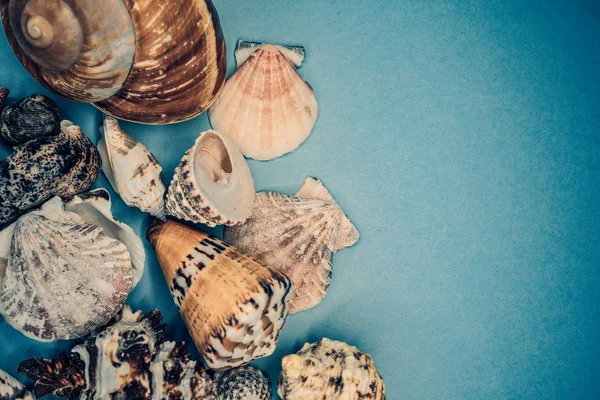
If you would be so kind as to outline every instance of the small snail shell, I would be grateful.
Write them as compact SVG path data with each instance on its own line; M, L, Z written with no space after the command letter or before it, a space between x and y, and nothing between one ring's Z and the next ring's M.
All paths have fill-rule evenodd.
M76 0L0 0L3 26L9 43L22 64L40 83L53 92L72 100L92 103L104 112L117 118L136 122L156 124L180 122L194 117L205 111L215 100L225 81L226 70L225 45L217 13L210 0Z

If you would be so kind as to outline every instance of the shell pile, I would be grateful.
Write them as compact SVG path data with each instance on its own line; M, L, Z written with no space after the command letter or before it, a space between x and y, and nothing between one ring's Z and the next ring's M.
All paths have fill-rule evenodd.
M79 338L106 323L118 313L132 287L133 274L129 252L124 244L106 235L100 227L88 224L77 214L65 211L61 200L56 196L37 210L24 215L0 234L0 258L4 259L6 269L0 290L0 312L9 324L29 337L41 341L65 340Z
M288 300L292 285L288 277L272 268L261 265L228 244L203 232L173 221L161 222L157 220L148 228L147 239L154 248L173 297L196 345L209 367L216 370L224 370L245 364L257 358L268 356L275 350L280 331L288 314Z
M98 147L102 161L103 171L113 188L121 197L127 205L137 207L141 210L161 219L165 220L165 204L164 200L165 188L161 180L162 168L151 152L142 144L123 131L115 118L105 116L102 132L103 136L98 143Z
M367 354L348 344L324 338L313 344L306 343L298 353L284 357L282 363L283 369L279 379L278 393L283 400L344 400L355 399L382 400L386 398L385 385L375 366L371 357Z
M4 371L0 369L0 400L34 400L34 396L18 381L13 377Z
M251 212L255 191L253 179L246 161L234 144L228 138L216 131L207 131L200 134L192 148L186 152L176 170L167 195L167 213L175 217L197 223L202 223L209 226L222 225L234 225L244 222Z
M295 284L290 303L290 312L294 313L314 307L324 298L330 283L332 270L331 261L333 253L342 248L353 245L359 238L359 233L319 180L309 177L295 197L272 192L257 193L251 217L243 225L225 228L225 240L241 249L259 262L274 267L289 276Z
M270 400L272 396L271 391L271 386L269 380L263 372L249 365L218 373L213 377L218 400Z
M0 115L0 136L7 142L13 145L23 144L28 141L39 137L53 135L58 127L60 122L60 110L54 101L42 95L32 95L21 100L5 108ZM2 102L0 98L0 107Z
M300 47L291 47L252 43L240 41L236 55L238 62L238 69L227 81L217 100L209 110L209 116L212 127L230 137L245 156L260 160L271 160L296 149L309 137L318 115L318 106L312 89L298 74L295 69L301 64L304 56L304 49Z
M12 155L0 161L0 224L10 221L27 210L54 196L66 198L87 190L98 178L101 168L101 162L98 152L91 142L78 126L73 125L70 121L62 121L61 126L61 131L57 136L37 138L15 148Z
M106 399L125 400L129 399L144 400L214 400L213 381L200 364L190 360L190 356L185 343L164 342L165 326L162 322L162 316L158 309L144 314L140 312L133 313L129 307L125 307L115 323L109 326L96 336L90 338L72 350L72 356L61 355L55 360L33 358L22 362L17 370L35 382L35 395L41 397L51 393L58 397L67 397L71 399L102 400Z

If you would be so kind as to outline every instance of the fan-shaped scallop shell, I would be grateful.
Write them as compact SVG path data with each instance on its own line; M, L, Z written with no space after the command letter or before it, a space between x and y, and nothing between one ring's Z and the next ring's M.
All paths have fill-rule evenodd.
M200 134L192 148L186 152L175 172L174 176L168 191L166 209L168 214L192 222L205 224L209 226L222 225L234 225L244 222L251 211L255 193L254 182L248 166L244 158L231 140L218 132L209 130Z
M0 400L34 400L33 396L20 382L10 375L4 371L0 369Z
M86 190L95 182L99 175L101 168L100 157L95 147L79 127L74 125L69 121L62 121L61 126L61 131L57 136L37 138L15 148L12 155L0 161L0 224L7 222L21 214L28 209L40 204L54 196L59 196L67 198Z
M41 341L65 340L79 338L106 323L121 309L132 286L133 274L129 252L124 244L105 235L100 227L88 224L74 213L65 212L61 200L57 197L46 203L40 210L23 216L7 230L12 230L12 235L2 235L3 240L10 236L10 246L3 283L0 293L0 311L9 324L29 337Z
M224 234L225 240L235 245L261 263L274 267L291 278L294 283L294 289L290 301L290 313L294 313L314 307L324 298L330 283L332 270L331 261L333 253L342 247L354 244L358 238L358 232L331 196L318 180L309 178L300 192L315 198L311 199L292 197L277 193L265 192L256 195L253 211L246 223L233 227L226 227Z
M288 277L272 268L261 265L228 244L203 232L170 220L163 223L156 220L147 231L147 238L154 248L173 297L196 345L209 367L216 370L224 370L245 364L255 359L273 354L282 327L288 314L288 300L292 285Z
M54 101L42 95L31 95L5 108L0 115L0 136L7 142L13 145L22 144L30 140L43 136L47 136L55 134L60 122L60 110Z
M219 400L271 400L272 395L270 382L265 374L260 370L249 365L247 365L222 372L216 373L214 377L215 389Z
M161 180L162 168L151 152L141 143L123 131L115 118L105 116L102 132L102 136L98 143L98 147L102 161L103 171L113 188L121 197L127 205L137 207L141 210L163 220L166 218L164 200L165 188Z
M308 138L317 119L318 107L312 88L299 76L295 69L301 62L304 53L296 48L277 46L267 44L250 46L241 40L236 57L245 60L237 70L227 81L216 101L209 110L209 116L212 127L230 137L245 156L260 160L271 160L296 149Z
M345 400L349 399L386 400L385 385L375 366L371 357L367 354L348 344L324 338L313 344L306 343L298 353L284 357L282 361L283 369L279 379L278 393L283 400Z

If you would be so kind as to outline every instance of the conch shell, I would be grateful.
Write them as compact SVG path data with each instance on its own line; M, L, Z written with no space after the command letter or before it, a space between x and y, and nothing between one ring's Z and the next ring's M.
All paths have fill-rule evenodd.
M385 385L370 356L354 347L342 342L324 338L313 344L306 343L297 354L284 357L282 361L283 369L279 379L278 393L283 400L345 400L349 399L386 400Z
M161 180L162 168L151 152L141 143L124 132L120 127L116 119L109 117L105 117L103 127L100 131L103 135L97 144L102 160L102 165L104 173L113 188L121 197L127 205L137 207L141 210L161 219L166 220L164 196L165 188Z
M202 223L209 226L222 225L234 225L244 222L251 212L255 191L252 175L244 158L231 140L218 132L209 130L200 134L192 148L186 152L175 172L167 196L167 213L175 217L197 223Z
M8 143L14 145L22 144L30 140L43 136L49 136L54 134L60 123L60 110L54 101L42 95L32 95L10 105L3 110L0 116L0 136Z
M266 375L260 370L249 365L241 366L227 371L215 373L214 380L215 390L219 400L236 400L240 399L247 400L271 400L272 396L271 385Z
M294 289L290 301L290 313L296 313L316 306L326 295L330 283L332 271L331 264L332 255L341 248L353 245L359 239L359 233L320 181L314 178L307 178L304 185L297 194L307 197L294 197L272 192L257 193L251 216L244 224L225 228L224 235L225 240L241 249L262 264L271 266L289 276L294 283Z
M231 138L245 156L259 160L270 160L297 149L310 135L318 114L318 107L313 90L298 74L295 69L301 64L304 56L304 48L251 43L240 41L236 55L238 62L238 69L227 81L216 101L209 110L210 126Z
M34 396L18 381L13 377L4 371L0 369L0 400L34 400Z
M164 342L165 326L162 322L162 315L157 309L144 314L138 311L134 314L127 305L113 324L107 327L99 334L90 338L72 350L72 356L67 356L63 353L55 360L33 358L23 361L17 370L35 382L35 393L38 398L51 393L55 396L91 400L113 399L118 400L164 400L169 399L192 400L215 400L212 380L202 366L191 360L185 343Z
M124 244L107 236L100 227L88 224L76 214L64 211L61 199L56 197L43 205L41 209L24 215L0 235L0 258L5 259L6 269L0 292L0 312L9 324L30 338L45 342L80 338L113 318L122 307L132 287L133 274L129 252Z
M62 121L61 126L61 131L57 136L37 138L15 148L12 155L0 161L0 224L7 222L33 207L40 204L54 196L67 198L86 190L95 182L99 175L101 168L101 161L98 152L89 139L83 133L79 127L74 125L69 121Z
M209 367L216 370L224 370L245 364L253 360L273 353L282 327L288 314L288 300L292 287L291 281L283 274L269 267L261 265L228 244L203 232L170 220L163 223L157 220L148 228L147 239L154 248L173 297L196 345Z

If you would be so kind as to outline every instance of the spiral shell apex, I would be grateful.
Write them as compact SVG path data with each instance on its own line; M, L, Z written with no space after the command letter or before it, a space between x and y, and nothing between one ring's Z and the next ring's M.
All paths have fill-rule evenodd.
M22 144L30 140L43 136L53 135L59 126L60 118L60 111L57 105L50 99L42 95L32 95L21 100L5 108L0 115L0 134L5 141L13 145Z

